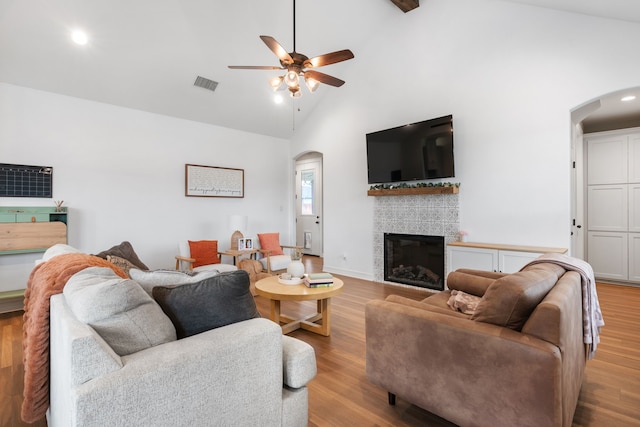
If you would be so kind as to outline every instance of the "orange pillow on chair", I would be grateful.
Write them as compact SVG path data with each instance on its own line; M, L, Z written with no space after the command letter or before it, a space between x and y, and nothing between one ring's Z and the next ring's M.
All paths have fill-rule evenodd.
M188 241L190 249L190 257L195 259L192 266L194 268L204 265L217 264L221 263L218 254L218 245L217 240L201 240L199 241Z
M258 234L259 239L261 248L265 250L271 250L270 255L284 255L284 252L279 242L279 233L265 233L263 234Z

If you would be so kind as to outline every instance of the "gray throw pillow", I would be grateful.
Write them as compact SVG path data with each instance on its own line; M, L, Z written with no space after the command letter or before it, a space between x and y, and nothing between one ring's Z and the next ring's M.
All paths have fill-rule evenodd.
M130 277L135 281L150 295L152 295L152 289L156 286L163 286L180 285L190 283L194 283L219 274L218 270L211 270L200 272L184 272L173 270L165 270L145 271L137 269L131 269L129 272Z
M157 286L153 288L152 295L174 324L179 339L198 334L205 331L260 316L250 289L249 274L242 270L229 272L224 272L195 283L191 283L175 286Z
M91 326L111 347L120 356L131 354L147 348L175 340L176 332L172 323L155 301L133 280L120 278L110 268L98 267L90 267L75 274L66 283L63 292L67 303L78 320Z
M116 256L127 260L138 268L142 270L148 270L148 268L140 259L134 250L130 242L124 241L119 244L97 254L95 255L106 260L108 255Z

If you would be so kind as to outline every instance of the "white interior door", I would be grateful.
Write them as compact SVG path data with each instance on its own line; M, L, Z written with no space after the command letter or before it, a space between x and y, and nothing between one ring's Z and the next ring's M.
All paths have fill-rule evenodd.
M322 193L322 157L310 158L296 161L296 245L301 246L304 254L322 256L323 250Z

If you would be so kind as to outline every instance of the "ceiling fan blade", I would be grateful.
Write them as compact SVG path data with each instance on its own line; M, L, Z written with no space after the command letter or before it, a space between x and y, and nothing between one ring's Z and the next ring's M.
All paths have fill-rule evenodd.
M264 43L271 49L284 65L288 65L294 62L290 55L273 37L261 35L260 37Z
M307 68L312 68L319 67L336 63L340 62L354 58L354 54L350 50L346 49L318 56L307 60L303 63L303 67Z
M336 87L340 87L346 82L335 77L316 71L312 70L308 70L304 72L305 78L308 77L317 81L321 83L327 84Z
M261 70L282 70L285 68L274 66L228 66L228 68L233 69L242 69Z

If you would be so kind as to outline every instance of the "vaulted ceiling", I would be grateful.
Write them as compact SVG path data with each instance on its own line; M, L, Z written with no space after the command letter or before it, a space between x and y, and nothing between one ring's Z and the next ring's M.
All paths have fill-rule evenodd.
M267 79L281 74L275 71L229 70L227 65L278 65L277 59L258 37L262 35L274 36L288 51L293 48L292 0L94 0L0 0L0 82L191 120L287 139L310 114L317 104L338 95L342 89L323 85L312 95L303 87L303 96L294 102L286 96L282 104L276 105ZM349 82L345 76L354 62L368 60L362 54L370 36L385 26L402 24L403 12L389 0L298 0L296 49L310 57L346 48L354 52L356 59L324 67L320 70ZM629 0L510 0L513 2L605 17L640 22L640 1ZM81 47L70 42L70 32L78 27L89 34L89 43ZM193 85L198 75L220 83L213 92ZM419 8L407 13L428 13L431 0L423 0ZM391 57L394 52L377 52Z

